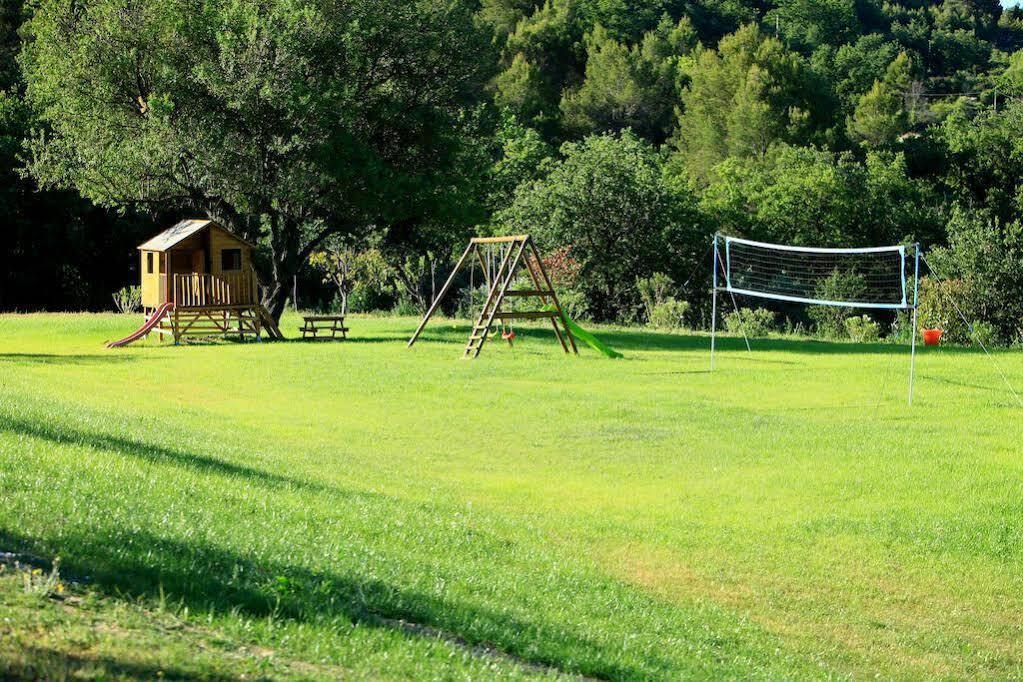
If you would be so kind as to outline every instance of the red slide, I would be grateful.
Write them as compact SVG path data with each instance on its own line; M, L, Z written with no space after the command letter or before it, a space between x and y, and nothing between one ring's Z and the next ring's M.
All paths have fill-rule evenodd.
M165 303L157 309L141 328L130 335L120 340L107 343L107 348L116 348L125 346L132 343L149 334L152 330L167 314L173 307L174 303Z

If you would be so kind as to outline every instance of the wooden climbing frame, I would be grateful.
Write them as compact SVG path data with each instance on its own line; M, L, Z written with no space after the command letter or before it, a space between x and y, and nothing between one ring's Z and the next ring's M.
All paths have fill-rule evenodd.
M475 258L487 274L487 296L471 332L462 357L477 358L490 335L495 321L549 319L559 342L566 353L579 354L576 344L559 301L536 246L530 235L473 238L408 343L409 347L413 346L451 288L460 271ZM544 309L531 311L502 311L502 304L507 297L537 298ZM510 288L520 268L525 268L534 288L515 290ZM488 264L485 251L495 247L500 249L499 265L495 269Z

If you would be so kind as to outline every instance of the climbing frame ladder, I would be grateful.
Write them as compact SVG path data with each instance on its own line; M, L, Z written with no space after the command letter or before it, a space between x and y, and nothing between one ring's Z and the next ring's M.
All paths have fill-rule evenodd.
M494 321L549 319L564 352L578 354L576 344L553 286L535 244L530 235L473 238L407 345L410 347L415 343L449 291L459 272L476 257L487 275L488 283L487 296L473 327L463 354L465 358L477 358L490 335ZM544 308L533 311L502 311L502 305L507 297L537 298ZM525 268L534 289L510 289L521 266ZM489 267L483 250L497 246L501 250L500 263L495 272Z

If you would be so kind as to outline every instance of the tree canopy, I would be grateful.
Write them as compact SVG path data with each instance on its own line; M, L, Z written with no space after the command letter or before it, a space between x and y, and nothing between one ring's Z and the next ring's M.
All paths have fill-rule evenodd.
M562 150L563 160L552 165L546 176L520 186L509 206L497 218L514 233L532 233L550 248L565 247L579 263L591 310L598 318L614 319L638 304L638 293L633 286L636 280L655 271L677 273L692 265L691 248L700 232L693 194L666 182L653 148L628 131L621 135L592 136L579 143L566 143Z
M267 239L272 273L271 311L279 315L284 305L283 286L322 240L333 234L407 221L426 222L446 212L440 189L456 181L461 131L460 112L475 104L488 71L484 38L466 4L432 0L396 4L377 0L275 0L253 3L219 0L99 0L85 4L63 0L42 1L24 29L28 41L23 56L28 100L46 129L31 139L29 169L46 186L74 189L96 204L113 207L186 206L206 213L245 236Z

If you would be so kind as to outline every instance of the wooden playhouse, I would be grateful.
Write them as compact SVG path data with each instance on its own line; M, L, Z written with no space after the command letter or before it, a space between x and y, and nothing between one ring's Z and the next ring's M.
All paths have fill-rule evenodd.
M212 220L184 220L140 245L142 305L146 315L146 322L138 331L110 346L125 345L153 333L172 338L175 343L186 337L235 336L260 339L263 333L275 338L281 335L276 324L261 303L259 284L252 258L255 246Z

